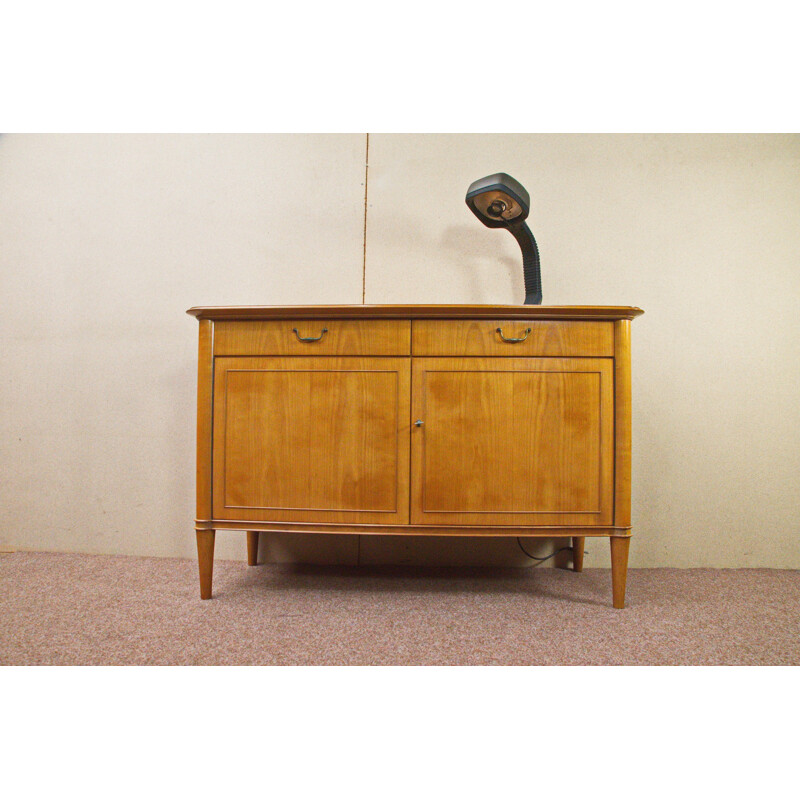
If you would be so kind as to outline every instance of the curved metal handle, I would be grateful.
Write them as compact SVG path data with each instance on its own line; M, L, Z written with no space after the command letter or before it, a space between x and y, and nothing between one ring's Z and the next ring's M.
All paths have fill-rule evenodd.
M324 334L328 332L328 328L323 328L320 336L316 337L301 337L299 333L297 328L293 328L293 331L296 335L299 341L304 342L314 342L319 341L323 338Z
M415 421L414 424L416 427L422 427L424 423L423 421L418 419L418 420Z
M495 332L499 333L500 337L504 342L513 343L517 343L525 341L532 330L530 327L525 330L525 335L519 338L507 337L503 335L502 328L497 328Z

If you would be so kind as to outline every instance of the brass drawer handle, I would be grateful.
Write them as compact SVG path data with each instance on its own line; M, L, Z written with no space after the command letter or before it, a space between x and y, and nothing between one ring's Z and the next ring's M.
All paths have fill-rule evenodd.
M506 337L503 335L502 328L497 328L495 332L499 333L500 337L504 342L513 343L517 343L525 341L532 330L530 327L525 330L525 335L519 338Z
M324 334L328 332L328 328L323 328L320 336L316 337L301 337L299 333L297 328L293 328L293 331L297 337L300 342L314 342L319 341L323 338Z

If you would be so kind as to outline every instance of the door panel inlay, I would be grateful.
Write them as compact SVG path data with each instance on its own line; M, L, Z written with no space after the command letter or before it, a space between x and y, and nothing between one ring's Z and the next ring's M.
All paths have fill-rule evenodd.
M321 521L395 521L408 520L398 473L408 457L407 390L409 368L406 359L280 359L218 358L216 381L215 439L220 445L215 463L215 512L231 519L317 519Z
M613 479L612 450L613 403L611 396L611 360L604 359L414 359L414 410L425 424L412 434L414 480L412 522L464 524L512 524L528 518L535 524L602 524L611 520Z

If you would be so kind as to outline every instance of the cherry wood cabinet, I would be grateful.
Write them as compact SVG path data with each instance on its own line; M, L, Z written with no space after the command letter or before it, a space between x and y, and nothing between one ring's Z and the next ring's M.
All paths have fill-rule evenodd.
M613 605L623 608L630 526L630 321L642 311L631 307L461 306L416 306L199 307L188 310L200 321L198 385L197 532L201 598L211 598L215 530L246 530L249 564L256 563L259 531L436 535L573 537L573 569L581 571L585 536L606 536L611 540Z

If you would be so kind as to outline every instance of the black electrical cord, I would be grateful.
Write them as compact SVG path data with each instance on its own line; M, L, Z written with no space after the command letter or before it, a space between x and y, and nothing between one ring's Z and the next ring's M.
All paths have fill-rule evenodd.
M571 551L574 549L571 547L563 547L558 549L549 555L545 557L540 558L532 555L526 551L521 542L520 537L516 537L517 544L524 554L529 558L538 562L542 562L548 560L556 555L561 552L566 551Z

